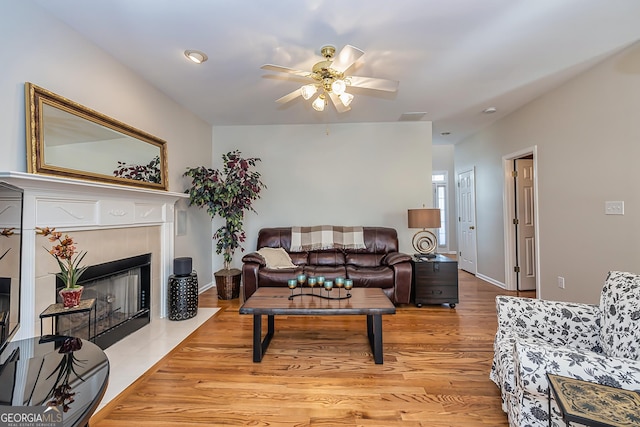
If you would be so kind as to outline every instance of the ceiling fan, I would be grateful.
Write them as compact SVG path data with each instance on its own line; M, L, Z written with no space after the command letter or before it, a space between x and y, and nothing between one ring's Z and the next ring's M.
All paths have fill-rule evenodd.
M399 81L377 78L345 75L345 73L365 52L351 45L346 45L335 57L336 47L328 45L321 48L321 53L324 59L313 66L311 71L298 70L282 66L269 64L263 65L261 69L286 73L311 80L311 82L276 100L279 103L286 103L300 96L307 100L315 96L312 106L316 111L323 111L328 102L327 97L331 100L337 111L341 113L350 110L350 105L355 95L346 91L349 87L370 89L396 93Z

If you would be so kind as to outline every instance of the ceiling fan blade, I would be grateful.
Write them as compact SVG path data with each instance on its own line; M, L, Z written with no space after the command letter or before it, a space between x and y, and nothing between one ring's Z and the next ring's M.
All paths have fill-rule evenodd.
M340 72L343 72L353 65L364 53L363 51L355 47L350 45L346 45L335 58L331 66L334 69Z
M299 88L282 97L276 100L275 102L280 103L286 103L290 101L291 101L299 96L301 96L301 92Z
M342 113L350 110L350 106L345 106L340 99L335 93L331 92L328 92L329 96L333 103L336 109L339 113Z
M399 83L398 81L378 78L368 77L354 76L350 76L346 79L350 80L350 85L353 87L364 88L392 92L397 91Z
M281 72L303 77L310 77L311 72L307 71L299 70L277 65L270 64L266 64L261 67L261 69L272 71Z

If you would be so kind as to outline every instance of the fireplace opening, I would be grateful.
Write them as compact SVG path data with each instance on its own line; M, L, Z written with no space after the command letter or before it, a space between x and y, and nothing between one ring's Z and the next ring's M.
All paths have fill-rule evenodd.
M92 339L100 348L105 349L121 339L144 326L150 322L151 255L150 253L96 265L88 267L77 283L85 287L81 299L96 299L95 311L74 314L58 317L56 334L75 336L86 339ZM64 286L63 282L57 277L56 284L57 292ZM87 327L91 315L91 337ZM58 294L57 299L62 302Z

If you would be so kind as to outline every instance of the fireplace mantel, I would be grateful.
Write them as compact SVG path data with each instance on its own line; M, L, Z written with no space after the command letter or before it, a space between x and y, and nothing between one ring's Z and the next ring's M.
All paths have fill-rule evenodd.
M21 326L14 340L36 336L40 331L36 329L35 296L35 260L36 250L35 227L55 227L63 231L78 231L133 227L159 226L161 231L161 274L160 317L167 317L166 290L167 282L171 272L174 255L174 205L180 199L188 198L187 194L101 183L17 172L0 172L0 180L11 184L24 190L24 197L21 299Z

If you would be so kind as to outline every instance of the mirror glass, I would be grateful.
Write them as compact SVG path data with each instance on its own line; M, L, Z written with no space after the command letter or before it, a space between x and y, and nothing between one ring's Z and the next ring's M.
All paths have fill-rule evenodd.
M26 89L28 107L27 132L28 170L33 173L56 175L167 190L166 142L158 138L131 127L37 86L27 82Z
M19 324L20 294L22 227L22 220L23 194L22 190L5 183L0 182L0 350L4 347L7 341L15 332Z

